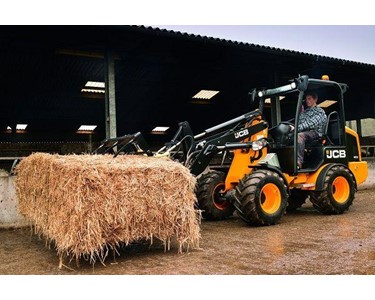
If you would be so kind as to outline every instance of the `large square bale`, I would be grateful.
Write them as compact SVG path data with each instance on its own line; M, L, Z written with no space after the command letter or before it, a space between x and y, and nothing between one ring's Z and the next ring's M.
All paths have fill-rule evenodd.
M65 156L36 153L22 160L17 168L16 188L19 201L19 212L34 224L36 233L55 243L58 255L77 259L82 257L93 262L98 258L103 261L107 255L109 249L114 249L121 244L129 244L136 241L158 239L168 245L172 237L178 241L180 252L184 248L199 247L200 231L200 213L196 208L196 197L194 192L196 181L187 168L178 163L168 159L129 155L119 156L115 158L109 155L65 155Z

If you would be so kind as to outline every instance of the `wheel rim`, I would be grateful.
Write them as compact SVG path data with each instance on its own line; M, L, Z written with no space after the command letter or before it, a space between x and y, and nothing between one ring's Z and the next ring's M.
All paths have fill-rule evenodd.
M260 194L261 206L264 212L268 214L272 214L276 212L280 208L281 202L281 193L279 189L275 184L271 183L266 183L268 184L264 185L262 189Z
M339 203L343 203L347 201L349 197L350 193L350 187L348 182L345 177L341 176L337 176L334 180L332 184L332 194L335 201Z
M223 199L220 192L225 188L225 184L224 183L220 183L215 186L215 187L212 194L212 200L215 207L219 210L224 210L228 207L229 203L229 202Z

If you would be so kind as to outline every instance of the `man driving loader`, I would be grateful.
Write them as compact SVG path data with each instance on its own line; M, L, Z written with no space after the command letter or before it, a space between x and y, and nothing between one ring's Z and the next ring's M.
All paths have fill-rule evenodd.
M318 97L316 93L312 91L307 91L305 94L306 97L305 102L308 108L304 109L302 105L302 111L299 118L298 129L298 144L297 159L298 169L302 169L304 158L304 154L305 146L307 142L316 140L320 138L324 132L324 129L327 121L327 117L324 111L321 107L317 106ZM294 130L294 126L290 125L292 131Z
M145 154L156 157L167 156L183 164L197 177L196 197L203 217L208 220L220 220L230 217L234 211L246 222L253 225L272 225L278 223L288 207L295 209L303 205L308 197L317 210L325 214L342 214L352 205L357 187L365 181L368 175L367 162L362 160L358 133L345 126L344 95L348 88L346 84L329 80L327 76L317 79L302 75L285 85L269 89L253 89L250 93L252 103L260 103L258 108L205 130L194 136L188 122L180 122L178 131L172 141L153 154L140 132L116 138L104 140L94 153L110 153ZM294 121L281 122L271 129L264 117L264 104L269 97L280 101L282 96L285 109L279 111L286 120L295 111ZM303 169L297 172L297 162L302 166L305 142L322 136L326 139L326 143L311 147ZM317 106L318 96L311 91L318 91L322 98L333 99L327 118L322 108ZM306 99L307 109L301 114L303 99ZM291 124L297 127L290 136ZM225 156L229 153L232 157L227 160ZM279 120L276 106L275 115ZM219 158L222 164L216 164ZM298 95L297 103L294 99Z

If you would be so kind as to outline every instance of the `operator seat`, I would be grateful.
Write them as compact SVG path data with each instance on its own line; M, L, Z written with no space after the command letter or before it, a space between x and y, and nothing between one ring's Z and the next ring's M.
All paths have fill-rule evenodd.
M327 117L327 121L324 132L323 137L325 139L326 139L328 145L341 145L342 138L340 124L340 120L339 115L337 111L332 111Z
M324 144L327 145L340 145L341 141L340 128L340 123L339 116L337 111L332 111L327 117L326 123L324 127L324 130L322 136L312 141L308 141L306 144L306 148L320 146Z
M324 146L336 146L341 145L342 138L340 132L341 132L340 121L339 115L337 111L333 111L327 116L327 120L324 129L323 135L317 139L306 143L305 154L304 165L303 169L314 169L318 167L323 160L324 156L323 152Z

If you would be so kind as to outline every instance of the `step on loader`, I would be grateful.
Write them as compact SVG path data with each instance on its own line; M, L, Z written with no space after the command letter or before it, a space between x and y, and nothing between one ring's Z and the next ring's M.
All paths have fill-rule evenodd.
M326 75L324 79L312 79L305 75L294 79L285 85L271 89L253 89L249 94L251 106L257 108L236 118L210 128L197 135L193 134L188 122L179 123L179 128L173 139L158 151L151 151L141 133L105 140L93 153L134 154L141 154L156 157L167 156L182 163L198 178L196 192L199 206L205 219L210 220L220 220L230 217L235 210L245 222L254 225L272 225L278 223L286 211L292 211L303 205L308 198L319 212L326 214L342 214L352 205L357 187L367 179L367 163L362 161L359 138L356 132L345 126L344 95L348 88L346 84L331 81ZM323 108L327 116L323 135L306 145L303 164L300 168L297 163L298 131L291 128L298 128L300 113L303 109L306 91L315 91L319 96L318 106ZM272 127L266 120L274 120Z

